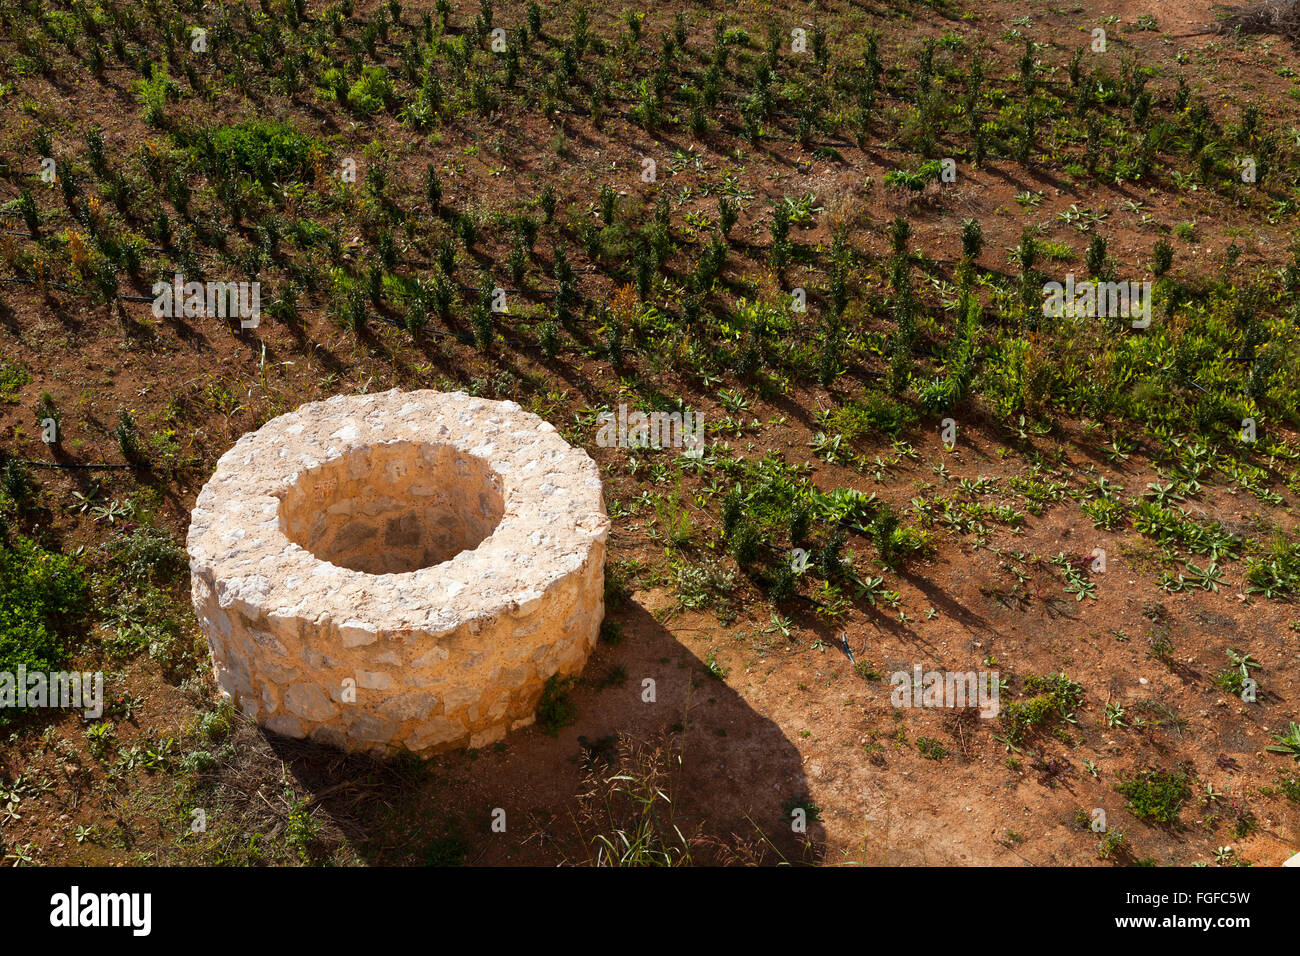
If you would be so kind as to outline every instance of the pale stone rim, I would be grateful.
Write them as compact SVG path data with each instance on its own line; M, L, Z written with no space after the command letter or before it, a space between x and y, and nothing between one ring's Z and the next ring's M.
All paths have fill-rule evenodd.
M244 436L222 458L195 503L187 543L192 572L212 582L222 608L244 605L250 614L335 624L347 644L350 631L363 643L383 632L419 631L435 638L473 620L530 610L556 585L584 566L593 549L607 540L610 524L604 505L598 466L582 448L569 445L548 422L512 402L474 398L463 392L396 391L342 396L303 405ZM478 545L436 565L402 573L374 575L333 565L289 540L280 524L279 501L302 472L369 445L396 441L449 445L483 460L502 480L503 516L493 532Z

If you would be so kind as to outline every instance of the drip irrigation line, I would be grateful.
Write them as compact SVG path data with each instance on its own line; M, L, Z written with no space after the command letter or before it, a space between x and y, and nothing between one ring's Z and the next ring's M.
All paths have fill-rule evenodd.
M8 460L34 467L62 469L131 469L136 467L128 463L70 463L46 462L17 458L9 458Z
M492 290L539 299L554 299L559 297L559 290L551 291L540 289L514 288L493 286ZM410 259L395 259L395 264L420 268L431 268L438 267L438 263L426 260ZM463 292L482 292L484 286L452 281L451 285ZM1 234L39 243L39 237L32 234L4 230ZM606 274L594 266L581 266L573 268L574 274L601 275ZM154 254L170 254L175 251L156 247L144 247L144 251ZM205 258L217 259L219 254L194 250L191 254ZM354 262L360 262L361 258L348 252L343 257ZM587 300L585 297L575 292L578 305ZM53 283L49 284L54 287L69 288ZM9 281L30 282L33 280L4 280ZM143 298L138 301L153 301L148 298ZM0 214L6 212L0 209Z
M420 334L456 339L466 344L476 344L476 339L472 334L454 332L427 325L420 328ZM406 323L376 312L366 312L366 319L379 321L396 328L407 329ZM49 282L47 286L82 296L93 297L96 293L61 283ZM155 301L153 296L125 294L115 294L115 298L122 301L141 303ZM502 338L503 344L520 349L542 349L541 344ZM914 359L940 359L941 355L912 346L909 350ZM546 316L510 316L517 322L539 323L556 320ZM582 345L562 346L556 352L576 352L590 355L592 350ZM296 305L294 311L319 313L328 311L324 306ZM0 282L30 285L36 284L36 280L17 278L0 278ZM1065 348L1054 348L1055 351L1079 352L1091 352L1097 349L1085 346ZM626 354L645 354L647 350L626 345L622 350ZM862 369L865 374L881 377L886 373ZM1231 357L1232 361L1251 361L1243 357Z
M79 295L90 297L96 296L94 292L65 284L56 282L46 282L46 286ZM124 301L139 302L153 302L155 297L129 294L114 293L113 298ZM19 278L0 278L0 282L29 285L37 284L36 280Z

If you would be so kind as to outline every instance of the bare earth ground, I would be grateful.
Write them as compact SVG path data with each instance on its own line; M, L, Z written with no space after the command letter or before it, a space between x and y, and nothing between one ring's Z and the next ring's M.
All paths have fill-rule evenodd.
M119 748L167 737L218 754L215 767L195 772L116 771L91 756L80 717L33 718L0 745L0 783L47 781L0 824L0 846L48 864L232 863L539 864L589 861L594 822L578 808L590 768L607 773L610 735L663 742L682 762L670 779L679 828L700 837L698 860L933 865L1096 865L1099 841L1076 817L1099 806L1127 835L1134 858L1169 866L1211 861L1222 845L1258 866L1274 866L1300 849L1300 813L1275 787L1293 762L1265 749L1298 713L1300 662L1296 605L1248 594L1237 563L1217 591L1161 592L1159 549L1136 530L1096 531L1072 499L1050 502L1017 533L998 525L984 544L936 529L936 553L885 576L904 613L858 601L844 621L828 622L802 605L778 609L747 579L698 607L683 606L666 551L663 500L690 516L696 530L684 560L735 566L716 535L723 483L697 472L663 485L629 469L625 451L600 448L574 417L622 395L620 378L600 357L503 350L494 360L453 339L413 344L401 330L380 326L356 335L314 310L241 337L218 320L154 320L146 302L122 304L127 318L68 293L4 286L0 356L31 374L0 409L4 451L27 460L50 461L30 413L43 392L54 393L63 411L68 461L117 462L116 410L129 407L145 432L174 427L181 449L172 472L33 470L40 495L20 526L102 565L101 547L124 527L72 510L74 490L137 504L125 528L152 523L182 540L194 498L216 459L240 434L301 403L339 393L395 388L464 388L521 401L586 446L605 471L607 500L618 503L609 561L628 591L608 612L620 639L600 644L572 695L577 719L550 735L535 726L488 750L381 764L271 737L231 716L233 730L204 739L199 722L220 703L208 674L176 681L146 653L111 667L110 691L137 701L132 715L113 718ZM982 265L1002 270L1028 219L1049 224L1041 238L1081 246L1080 232L1055 217L1073 206L1110 210L1105 230L1117 261L1143 264L1171 224L1196 221L1196 239L1179 243L1175 274L1214 274L1235 242L1243 270L1285 263L1295 215L1275 223L1217 193L1076 181L1052 166L997 159L964 171L942 203L912 211L912 247L949 266L959 259L961 220L978 216L987 238ZM277 101L262 108L343 145L387 144L396 188L416 190L427 159L448 165L447 200L503 208L553 182L565 203L590 204L602 182L620 178L632 196L641 155L694 149L706 168L674 171L672 187L715 180L737 138L712 146L672 128L659 141L620 120L599 131L579 116L564 119L571 157L558 160L551 146L557 123L533 112L419 137L385 113L355 124L337 110ZM753 398L742 434L715 437L747 459L778 451L821 489L860 488L905 509L926 482L951 493L961 479L999 478L984 504L1024 505L1004 490L1036 454L1080 488L1103 476L1135 495L1158 478L1149 447L1117 462L1103 454L1108 433L1070 421L1021 441L986 415L969 415L951 452L928 417L903 435L917 452L883 473L830 464L810 452L819 412L862 384L849 375L830 388L796 382L785 395ZM854 14L878 25L888 58L946 30L994 41L1021 15L1062 64L1098 19L1114 13L1125 27L1150 14L1159 29L1123 33L1138 61L1167 67L1185 53L1193 86L1226 115L1252 101L1280 128L1298 123L1297 83L1277 70L1296 61L1296 47L1274 37L1238 43L1207 31L1215 16L1208 2L963 3L969 19L947 18L914 4L911 19L882 4L807 4L807 18ZM1066 672L1085 689L1074 722L1015 753L993 738L998 726L940 711L894 709L883 674L915 664L953 671L999 667L1005 676ZM854 196L863 209L852 239L858 248L883 257L898 197L881 183L904 155L882 143L842 148L843 160L810 158L794 142L773 142L751 157L746 183L764 196ZM124 158L149 137L125 70L92 82L82 69L59 83L24 75L0 102L0 155L27 164L33 99L78 150L85 117L103 126L112 156ZM1134 819L1114 785L1127 773L1150 767L1188 769L1197 787L1175 829ZM1214 484L1183 506L1257 538L1276 525L1294 533L1296 494L1275 479L1283 503L1269 506L1230 484ZM996 548L1037 556L1108 554L1093 600L1074 601L1047 562L1017 562ZM727 416L714 387L671 372L652 372L655 387L718 422ZM1249 705L1214 685L1231 649L1250 651L1263 693ZM690 7L702 48L719 13L759 23L757 4ZM73 663L99 664L109 624L95 615ZM163 589L188 636L197 637L184 574ZM743 211L735 234L765 241L766 202ZM820 808L803 836L789 831L790 800ZM646 37L658 37L678 3L648 9ZM807 246L829 244L830 228L822 221L795 234ZM293 844L291 809L311 815L314 835ZM1169 663L1151 658L1151 637L1161 630L1173 643ZM892 453L887 438L863 438L864 459ZM476 148L496 133L509 142L507 158ZM486 239L483 260L504 260L508 240ZM872 567L870 542L849 541L862 571ZM839 647L839 633L874 676L862 677ZM927 760L916 740L937 739L947 756ZM550 276L551 243L539 241L537 272ZM195 807L206 809L208 834L188 833ZM623 13L593 11L594 22L620 29ZM1122 704L1128 726L1108 726L1106 706ZM499 6L497 21L520 21L523 4ZM454 3L453 22L469 22L477 5ZM1044 194L1032 210L1015 200L1025 189ZM506 809L506 833L491 831L493 809ZM588 295L611 294L613 285L596 275ZM656 702L643 702L644 679L655 681ZM1120 203L1140 200L1149 224Z

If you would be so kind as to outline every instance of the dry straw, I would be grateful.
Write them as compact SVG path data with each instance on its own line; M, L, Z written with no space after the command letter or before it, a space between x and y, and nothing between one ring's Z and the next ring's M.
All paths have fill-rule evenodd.
M1263 0L1263 2L1235 8L1220 23L1221 32L1239 31L1247 33L1272 33L1300 40L1300 0Z

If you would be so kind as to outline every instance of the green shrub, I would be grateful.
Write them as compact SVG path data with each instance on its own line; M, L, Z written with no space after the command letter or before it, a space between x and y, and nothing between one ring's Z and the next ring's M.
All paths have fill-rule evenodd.
M1127 857L1129 853L1129 846L1128 841L1123 831L1119 829L1112 829L1098 840L1097 857L1100 861Z
M1120 525L1126 514L1125 509L1122 503L1112 498L1102 498L1094 500L1082 502L1080 506L1085 515L1092 520L1095 528L1113 530Z
M252 121L215 128L199 135L192 148L203 154L219 169L244 173L264 185L308 178L313 175L314 166L325 154L324 146L312 137L305 136L287 124L265 121Z
M223 707L217 710L206 713L201 718L198 729L200 734L207 742L220 742L229 736L233 729L231 714L228 708Z
M1173 257L1173 246L1164 238L1157 241L1153 249L1153 256L1151 268L1154 275L1158 277L1164 275L1172 265Z
M1177 824L1180 809L1191 793L1190 777L1185 773L1148 770L1132 776L1116 786L1116 791L1128 799L1128 809L1141 820L1166 825Z
M216 765L217 761L209 751L203 750L195 750L185 755L181 760L180 765L182 772L189 774L198 774L212 770Z
M768 586L768 596L773 603L780 604L792 599L798 591L798 576L789 564L780 564Z
M6 460L0 471L0 513L12 507L22 508L26 506L35 488L34 484L27 469L18 459L11 458Z
M1007 740L1014 744L1022 742L1032 732L1045 726L1056 718L1072 722L1074 711L1082 700L1083 687L1062 672L1044 677L1030 676L1024 679L1025 693L1034 695L1027 700L1014 702L1003 709L1003 718L1007 727Z
M163 531L150 528L139 528L128 534L119 535L109 542L107 549L112 557L120 564L124 577L133 582L152 580L168 580L181 572L187 564L186 552Z
M937 182L940 178L943 166L939 160L931 160L922 164L914 171L899 168L892 170L884 176L885 185L901 187L911 191L921 191L929 182Z
M950 753L938 741L933 738L925 737L918 737L916 741L918 750L925 759L940 760Z
M360 113L375 113L384 109L393 96L392 87L387 72L382 66L373 65L366 68L360 77L350 85L347 95L347 104Z
M8 365L0 355L0 401L13 402L17 393L32 380L27 370L20 365Z
M148 77L137 82L136 93L138 102L143 106L142 117L147 126L162 127L166 120L166 103L175 92L175 84L170 78L165 64L153 64Z
M1278 790L1290 803L1300 805L1300 776L1279 771L1279 777Z
M884 675L880 672L869 662L865 660L860 660L854 663L854 671L857 676L869 681L880 681L884 679Z
M623 637L621 624L607 617L602 623L599 632L599 638L601 642L612 646L621 643Z
M783 802L782 807L783 819L788 820L795 810L803 810L807 821L820 821L822 809L804 792Z
M899 402L885 392L870 389L861 400L843 405L832 413L827 424L834 431L843 434L846 438L855 439L873 432L881 432L893 438L916 422L916 413L907 405Z
M68 636L86 608L87 586L82 569L73 558L47 551L29 539L20 537L0 548L0 671L14 672L20 664L31 670L56 670L66 659Z
M1041 695L1022 702L1015 702L1005 707L1005 717L1008 727L1008 739L1016 743L1023 741L1029 732L1042 726L1058 713L1056 703L1046 696Z
M1217 674L1213 683L1222 690L1239 698L1244 690L1246 678L1237 667L1229 667Z
M981 226L979 222L973 218L963 219L961 236L963 256L971 260L978 258L983 246L984 240Z
M893 567L896 557L894 549L895 539L895 533L899 527L899 518L893 507L886 502L882 502L868 529L879 554L882 563L887 567Z
M576 708L571 699L570 692L574 683L574 677L563 677L557 674L547 678L536 712L536 722L549 736L556 736L559 730L574 723L576 719Z
M745 497L743 492L739 485L735 485L728 491L723 500L721 512L721 530L724 538L729 538L744 517Z
M741 522L733 531L728 540L729 550L736 560L741 569L747 572L752 571L759 557L762 544L762 539L757 529L751 524L747 522Z
M121 452L127 463L134 465L143 465L147 459L131 412L126 409L119 409L119 422L114 431Z

